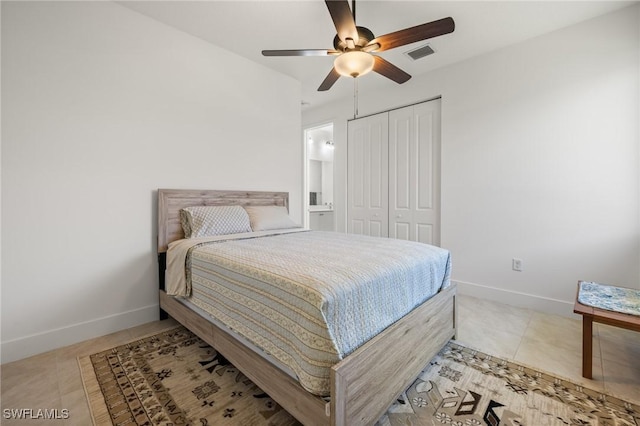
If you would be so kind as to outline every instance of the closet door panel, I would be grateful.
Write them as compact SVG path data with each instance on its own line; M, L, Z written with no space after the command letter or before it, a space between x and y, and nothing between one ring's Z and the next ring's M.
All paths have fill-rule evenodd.
M349 142L350 149L349 150L350 157L349 162L350 192L350 202L353 207L359 209L365 208L365 162L364 139L365 138L364 129L357 129L360 131L354 132L353 138Z
M411 230L411 224L406 222L401 222L395 221L394 228L391 234L395 235L394 238L406 240L410 240Z
M416 241L428 244L433 244L434 239L433 232L433 226L424 224L416 224L416 233L417 237Z
M407 239L436 245L440 243L439 230L440 120L440 101L438 100L394 110L389 113L389 139L390 237Z
M389 112L389 167L390 209L390 237L415 241L415 231L413 227L413 213L415 201L415 184L414 180L415 168L414 164L416 154L414 144L415 135L413 113L413 107L411 106Z
M434 163L434 130L435 122L434 111L428 109L425 111L417 105L415 109L417 158L416 166L417 170L416 176L417 180L417 196L416 209L421 210L433 210L434 206L434 173L436 166Z
M384 225L381 221L377 220L379 221L373 220L369 221L369 226L368 235L372 236L381 237L387 236L385 231L386 223Z
M348 202L347 209L348 224L347 232L376 236L388 237L388 113L380 114L349 122L348 129L348 171L347 178L348 182L347 195Z
M355 234L363 235L364 233L364 221L355 219L354 220L350 220L349 224L350 228L349 232Z
M440 245L440 159L441 139L440 120L440 100L414 105L415 139L416 158L415 165L415 206L413 212L413 220L415 232L415 241L436 245Z
M369 209L372 211L383 208L387 206L387 177L385 172L386 168L388 143L386 135L382 134L384 126L379 121L374 121L369 127L369 136L368 145L364 148L369 157L366 163L368 169Z
M411 209L410 200L411 154L411 116L403 114L399 117L396 113L396 119L391 115L390 124L390 156L389 160L390 166L390 175L394 176L395 184L392 189L390 195L392 206L395 210L407 210Z

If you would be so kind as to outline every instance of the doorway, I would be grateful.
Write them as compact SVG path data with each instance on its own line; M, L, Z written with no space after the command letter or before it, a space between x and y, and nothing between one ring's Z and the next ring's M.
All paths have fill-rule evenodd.
M305 159L305 216L307 227L313 230L331 231L335 230L334 199L334 155L333 122L304 129Z

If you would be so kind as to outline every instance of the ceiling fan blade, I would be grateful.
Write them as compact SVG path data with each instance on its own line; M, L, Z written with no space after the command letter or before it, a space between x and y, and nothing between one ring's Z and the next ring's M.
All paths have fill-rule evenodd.
M412 76L384 59L382 57L373 55L375 59L373 70L374 71L400 84L408 81Z
M379 43L380 48L376 49L377 52L388 50L397 47L446 34L453 32L455 28L454 20L450 17L404 29L375 38L369 44Z
M339 54L340 52L332 50L322 49L298 49L296 50L263 50L262 53L263 56L323 56Z
M329 90L338 79L341 75L335 70L337 69L333 68L332 69L325 79L321 84L318 89L318 91L325 91Z
M332 19L336 28L338 37L344 42L347 43L346 39L352 39L355 44L358 44L359 37L352 12L349 6L348 0L324 0L327 6Z

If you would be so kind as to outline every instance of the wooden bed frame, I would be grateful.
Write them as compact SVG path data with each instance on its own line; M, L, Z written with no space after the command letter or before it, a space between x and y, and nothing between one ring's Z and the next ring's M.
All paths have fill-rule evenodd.
M273 399L304 425L367 425L375 423L411 383L434 356L456 334L456 289L454 284L428 300L366 343L333 367L330 374L331 391L329 404L322 398L308 392L294 379L251 349L230 333L223 330L164 291L164 276L168 243L184 237L179 218L179 209L190 206L237 205L275 205L288 207L288 193L251 191L183 190L159 189L158 194L158 251L160 274L160 308L217 350Z

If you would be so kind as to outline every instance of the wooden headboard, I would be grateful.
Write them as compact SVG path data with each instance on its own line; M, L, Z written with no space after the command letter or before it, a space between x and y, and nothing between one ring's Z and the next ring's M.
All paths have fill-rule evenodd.
M206 190L165 189L158 189L158 254L167 252L169 242L184 238L184 234L181 226L179 214L180 209L192 206L226 206L230 205L251 206L285 206L288 210L288 192L240 191Z

